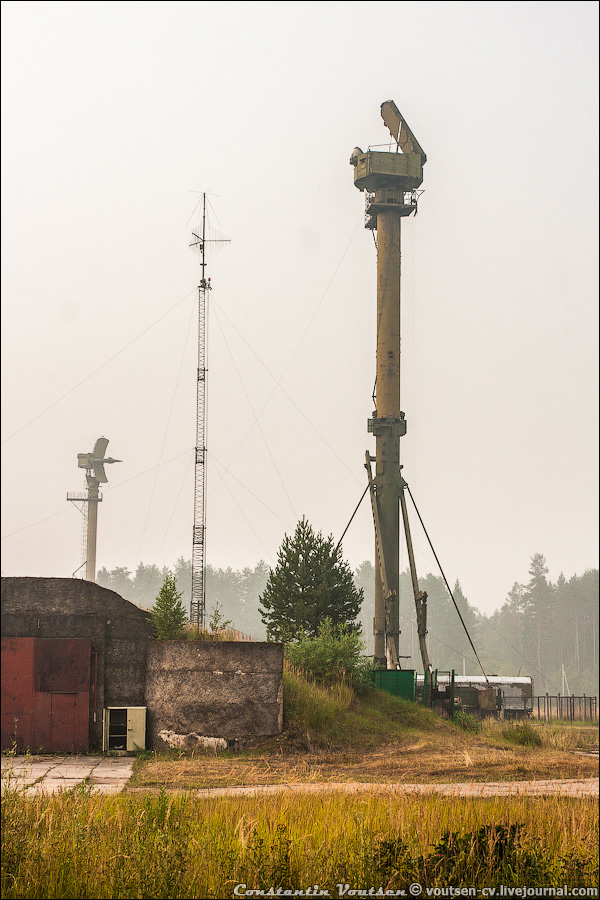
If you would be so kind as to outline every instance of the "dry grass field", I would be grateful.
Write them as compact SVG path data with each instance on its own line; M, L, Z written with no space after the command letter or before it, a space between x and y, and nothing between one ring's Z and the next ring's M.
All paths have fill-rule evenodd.
M487 781L588 778L598 775L598 727L593 725L486 722L475 732L469 732L425 709L375 690L360 699L344 684L327 689L311 683L289 669L285 673L286 727L282 735L237 753L223 753L170 751L144 754L137 759L128 790L149 789L191 790L199 788L303 782L362 782L385 783L474 782Z

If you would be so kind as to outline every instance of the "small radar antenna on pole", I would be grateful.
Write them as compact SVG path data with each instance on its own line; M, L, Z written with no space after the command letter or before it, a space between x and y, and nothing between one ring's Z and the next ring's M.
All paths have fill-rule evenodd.
M93 583L96 579L96 555L98 503L103 501L99 485L107 483L108 479L105 470L105 465L116 463L121 461L106 456L106 451L109 441L106 437L101 437L96 440L92 453L78 453L78 467L86 470L86 482L87 492L67 492L67 500L75 505L82 504L80 508L84 516L83 525L83 563L74 571L73 576L85 566L85 578Z
M190 245L200 256L201 276L198 288L198 344L195 467L193 544L192 551L192 589L190 605L190 623L200 630L205 627L206 588L206 461L207 457L206 436L207 401L207 324L209 292L212 288L210 278L206 278L207 254L207 245L219 245L229 243L229 239L219 235L213 238L207 238L206 191L202 195L202 214L200 224L192 234Z

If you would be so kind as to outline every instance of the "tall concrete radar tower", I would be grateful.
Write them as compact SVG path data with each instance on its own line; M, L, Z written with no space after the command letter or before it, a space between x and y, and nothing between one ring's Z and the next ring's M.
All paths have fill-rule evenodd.
M400 346L401 324L401 222L416 211L426 156L395 104L389 100L381 105L382 117L396 144L392 151L354 149L350 161L354 168L354 185L366 195L366 227L376 232L377 260L377 348L375 410L367 428L376 437L376 456L367 455L366 464L369 480L375 528L376 560L374 634L374 656L381 664L393 669L399 665L399 568L400 506L407 526L400 458L400 438L406 434L405 414L401 410ZM418 591L409 531L405 528L418 613L421 600L423 616L417 618L422 655L425 647L426 627L423 620L426 595ZM374 477L371 468L372 461L376 468ZM430 661L424 657L424 667Z

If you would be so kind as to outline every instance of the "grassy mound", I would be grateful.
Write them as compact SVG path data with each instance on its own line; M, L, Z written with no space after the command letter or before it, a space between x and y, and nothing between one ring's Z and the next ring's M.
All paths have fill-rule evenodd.
M348 685L341 681L329 686L320 684L286 662L284 669L284 733L288 742L292 742L300 749L327 748L353 749L380 746L391 742L398 743L417 732L430 733L441 730L449 740L456 732L449 723L425 708L376 689L372 689L359 696Z

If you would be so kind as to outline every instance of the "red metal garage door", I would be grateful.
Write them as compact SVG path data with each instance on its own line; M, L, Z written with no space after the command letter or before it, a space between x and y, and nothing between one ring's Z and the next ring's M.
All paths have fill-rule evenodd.
M20 753L32 745L35 702L34 685L34 670L35 638L3 638L1 644L1 750L17 749Z
M52 752L60 752L75 743L78 729L78 722L77 693L51 693L51 702L50 740L48 750Z
M89 717L91 641L84 639L53 639L11 638L2 640L2 749L9 748L14 745L16 733L16 748L21 752L29 747L32 751L61 752L82 752L89 748Z

